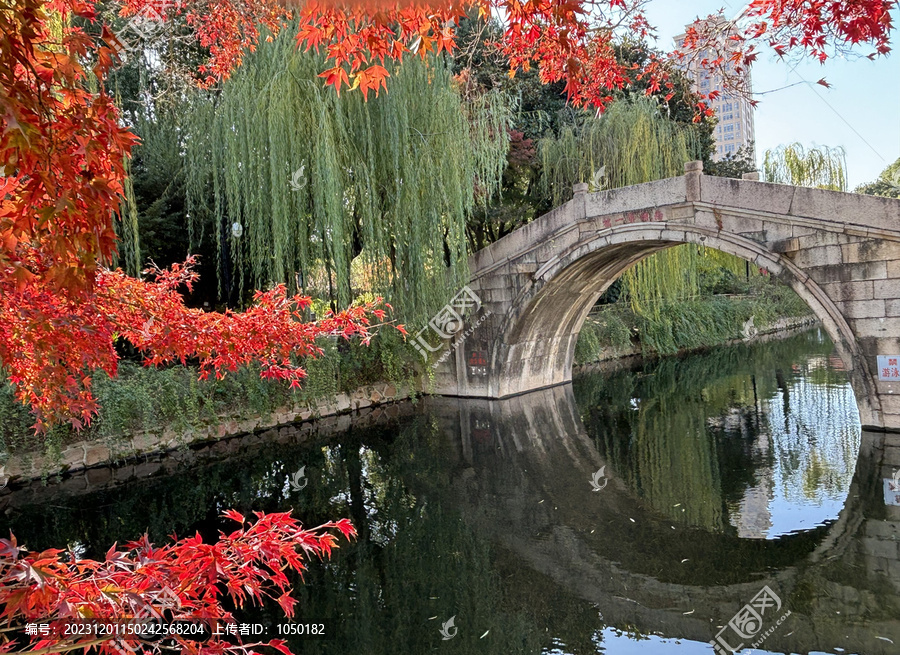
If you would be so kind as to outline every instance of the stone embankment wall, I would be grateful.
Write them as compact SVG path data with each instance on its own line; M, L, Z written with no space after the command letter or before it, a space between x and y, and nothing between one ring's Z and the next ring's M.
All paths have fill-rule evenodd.
M770 324L759 326L752 335L748 334L743 338L728 341L718 345L733 345L739 343L757 342L784 336L785 332L802 331L820 323L817 317L811 314L806 316L781 318ZM643 356L639 343L627 350L615 350L610 348L603 352L597 360L574 367L578 374L602 372L615 368L615 362L625 359L635 359ZM708 349L704 347L698 350Z
M286 407L267 416L249 418L245 417L221 416L217 423L179 433L165 426L156 431L146 431L111 439L85 441L69 444L58 457L40 452L14 454L0 469L0 489L11 482L21 482L66 473L71 473L146 456L175 450L188 446L195 447L203 443L221 441L236 435L260 432L267 429L297 423L320 424L316 428L325 429L329 424L328 416L332 418L353 413L358 419L369 415L374 418L399 412L394 402L411 398L410 388L385 383L368 386L349 393L340 393L333 399L310 406Z
M0 489L0 512L15 508L53 504L61 497L74 498L99 491L106 491L153 477L164 477L177 474L193 467L224 460L238 463L256 457L260 446L267 444L280 444L291 446L308 442L315 442L342 434L351 428L358 430L393 425L418 411L418 406L411 402L394 402L383 399L356 410L269 427L258 428L249 433L238 432L217 438L196 439L187 446L165 451L168 444L160 443L156 450L148 450L132 456L88 467L70 468L59 482L49 485L41 484L40 480L21 480ZM395 390L399 401L402 390ZM375 385L378 389L390 385Z
M385 383L368 386L349 393L338 394L333 400L321 402L313 406L286 407L267 416L247 417L221 416L219 422L182 432L164 426L155 431L145 431L113 439L87 440L70 444L57 456L38 451L13 455L0 469L0 490L10 483L19 483L57 475L97 469L88 479L106 475L100 469L111 463L123 463L188 447L194 450L239 435L246 435L297 423L316 427L302 429L303 434L317 432L329 433L336 417L348 417L339 424L349 427L352 414L353 423L397 415L400 410L393 403L413 397L410 389ZM813 316L796 318L786 318L761 328L756 339L815 324L818 320ZM598 362L580 366L580 373L608 369L620 360L640 356L640 351L616 352ZM137 467L152 468L154 464L138 463ZM127 477L134 466L129 465L123 474Z

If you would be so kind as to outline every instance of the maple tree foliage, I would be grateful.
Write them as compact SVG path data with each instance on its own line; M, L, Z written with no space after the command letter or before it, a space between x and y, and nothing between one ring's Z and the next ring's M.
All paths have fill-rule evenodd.
M833 53L850 54L855 46L867 45L874 49L867 55L871 59L889 52L893 25L890 11L897 6L896 0L751 0L741 12L737 20L726 21L721 14L698 20L686 30L683 42L673 54L673 58L682 63L694 59L704 69L712 71L724 80L724 87L750 96L750 90L746 88L746 73L760 54L760 44L768 45L780 58L798 52L824 63ZM703 96L704 100L713 99L721 93L715 90ZM822 77L817 83L826 87L831 85ZM709 109L701 105L700 112L710 115ZM755 107L757 101L750 100Z
M248 16L276 31L289 12L299 21L298 47L324 49L330 62L322 77L339 92L344 86L361 89L364 94L386 87L387 70L383 66L386 59L402 60L404 56L448 52L455 48L455 25L473 8L482 16L496 16L504 26L503 36L495 45L509 60L511 73L537 65L542 83L562 81L573 104L602 110L612 99L611 92L643 79L648 93L672 93L663 62L654 56L638 68L625 64L615 57L615 40L626 37L642 40L654 32L643 10L650 0L371 0L286 0L285 6L274 0L209 0L216 3L232 3L241 17L231 20L196 12L188 13L193 24L202 29L203 44L211 47L210 61L203 68L208 83L226 76L240 60L242 48L253 46L259 36ZM684 44L672 55L676 59L699 56L705 66L736 77L758 57L760 43L766 43L780 55L799 50L824 62L830 50L839 51L865 44L874 48L872 55L887 54L892 27L890 12L897 0L750 0L737 22L725 21L721 14L697 21L688 31ZM128 0L128 11L135 11L149 0Z
M92 74L101 79L115 59L111 46L93 43L80 28L54 28L49 11L60 17L95 18L92 2L17 0L14 10L0 12L3 35L0 51L0 113L3 117L0 150L5 177L0 178L0 363L16 388L17 398L33 407L38 430L63 417L79 429L98 412L91 390L91 371L101 369L114 376L118 360L113 341L121 335L146 353L149 365L199 358L202 377L211 373L220 376L245 364L260 363L263 377L288 380L295 386L305 374L291 359L320 354L315 338L325 335L370 338L370 318L384 319L384 311L377 302L330 315L317 323L303 323L301 314L310 304L309 297L288 297L283 286L255 295L255 305L244 312L206 312L186 307L178 287L190 288L195 279L192 259L167 271L147 270L148 279L135 279L107 267L117 247L112 218L119 208L125 175L124 162L136 138L120 124L113 100L102 90L91 92L87 72L80 63L93 54L96 62ZM101 37L114 43L116 38L105 27Z
M316 334L369 335L366 316L381 309L371 306L330 317L323 326L302 326L298 313L309 300L287 297L282 287L257 295L257 305L245 313L205 313L185 308L176 286L191 281L190 264L150 280L134 280L108 268L117 249L113 221L122 197L126 161L136 137L123 125L103 82L122 50L122 42L100 19L94 0L9 0L0 11L0 251L0 362L14 383L18 397L35 408L38 428L64 415L79 427L97 412L90 391L90 371L100 368L115 374L114 336L123 335L148 352L151 364L199 356L203 371L219 374L245 363L260 362L265 375L297 381L303 374L289 362L292 355L313 354ZM455 46L455 25L470 9L500 19L504 33L495 45L508 58L512 71L537 66L542 83L563 81L571 103L601 110L611 101L612 92L640 79L647 93L673 93L662 62L652 56L640 68L618 61L613 45L622 35L643 38L652 33L643 11L646 0L320 0L283 4L270 0L122 0L120 14L164 21L180 13L210 56L197 73L206 86L226 78L266 32L278 32L290 17L298 21L297 47L323 49L329 62L322 74L325 85L376 93L387 87L385 61L451 51ZM752 0L745 13L750 25L729 27L725 33L727 47L704 57L704 65L738 70L754 61L758 42L768 42L779 54L800 50L824 61L830 50L869 44L877 55L888 52L893 0ZM682 51L702 54L716 28L702 21L689 31ZM80 25L100 25L90 36ZM710 112L701 102L697 112Z
M301 320L311 301L308 296L288 296L284 284L254 295L254 305L243 312L207 312L186 307L178 289L182 284L190 288L196 277L193 257L167 270L149 269L145 280L128 277L119 270L101 269L95 277L90 293L77 293L38 281L0 295L0 355L22 399L34 408L40 426L57 416L66 415L77 429L97 412L88 371L100 368L115 376L118 358L113 345L117 335L127 338L134 346L148 353L146 361L150 366L185 361L190 357L199 358L201 379L213 374L219 377L245 364L260 363L263 378L285 380L296 387L306 373L292 361L292 357L320 355L315 339L326 334L370 339L370 317L386 318L378 302L357 306L312 323Z
M0 637L0 652L52 653L93 648L105 655L173 651L214 655L258 652L263 645L286 655L292 653L282 640L261 641L228 634L223 624L236 622L226 603L236 608L275 601L289 619L294 616L296 604L288 572L303 573L310 557L328 558L337 546L337 534L349 539L357 533L347 518L306 529L288 513L256 513L252 522L233 509L223 515L240 525L229 534L221 533L215 543L204 543L199 534L157 547L146 536L119 549L113 544L102 561L82 558L75 552L53 549L37 553L24 552L11 534L10 539L0 539L0 617L9 628ZM191 634L173 634L161 641L145 641L123 628L116 634L65 635L65 625L89 619L99 622L115 619L120 626L146 624L155 621L169 625L176 621L208 621L207 640L191 640ZM48 624L48 633L21 637L26 623Z

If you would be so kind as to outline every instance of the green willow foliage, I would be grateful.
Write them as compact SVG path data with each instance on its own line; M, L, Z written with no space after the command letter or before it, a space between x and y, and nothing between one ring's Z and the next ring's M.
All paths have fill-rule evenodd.
M571 185L580 182L592 183L599 181L592 190L622 187L675 176L682 175L684 162L701 158L696 130L668 119L661 114L657 104L650 100L641 99L634 101L620 101L615 103L599 118L586 118L579 124L562 128L558 137L547 137L540 140L538 145L543 167L542 187L556 205L571 199ZM596 175L603 168L605 175Z
M501 94L488 94L464 105L445 61L410 59L392 70L387 91L365 101L360 92L337 95L317 77L324 66L320 55L299 52L287 29L272 42L262 44L223 87L214 102L198 103L186 129L189 216L196 233L199 224L214 224L220 259L220 289L223 264L228 261L241 290L283 282L308 293L311 285L346 306L360 289L386 295L405 320L426 316L468 276L465 231L466 215L499 190L507 149L512 108ZM351 288L351 263L366 272L365 289ZM242 236L234 236L232 224L242 226Z
M141 260L141 250L140 246L138 209L135 196L133 179L131 173L131 157L125 157L125 169L127 176L124 182L124 199L120 207L120 216L113 224L119 238L119 251L113 263L123 268L127 274L135 277L139 277L142 269Z
M113 221L113 226L119 239L119 249L112 262L114 266L122 267L128 275L138 277L142 269L141 262L141 253L139 233L139 213L134 190L134 183L132 174L131 157L124 157L124 165L126 176L123 186L123 199L120 205L119 216ZM121 111L122 105L121 95L116 88L116 103Z
M693 127L677 123L663 116L655 102L645 99L615 102L600 118L587 118L579 125L564 128L558 137L545 138L538 142L543 165L543 189L558 204L570 199L572 184L587 181L592 191L629 186L684 174L684 162L703 158L697 132ZM743 261L715 250L685 245L671 248L643 259L623 274L627 292L634 311L639 314L659 318L660 304L699 295L699 273L702 266L711 264L743 272Z
M764 181L839 191L847 191L846 166L846 153L842 147L831 148L827 146L805 149L799 142L780 146L773 150L767 150L764 156L763 167Z

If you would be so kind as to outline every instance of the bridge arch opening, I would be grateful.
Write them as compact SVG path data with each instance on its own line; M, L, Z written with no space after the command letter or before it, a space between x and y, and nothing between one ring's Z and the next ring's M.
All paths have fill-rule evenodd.
M652 254L677 245L693 243L734 255L765 269L792 288L816 316L835 345L837 353L843 361L856 397L862 425L877 424L877 408L869 404L874 396L856 340L849 325L834 303L813 280L785 256L771 252L762 244L743 237L685 225L673 231L639 225L625 225L608 230L593 240L578 243L547 262L519 294L500 328L501 337L493 354L492 396L501 398L571 381L575 349L580 331L590 311L607 288L633 265Z

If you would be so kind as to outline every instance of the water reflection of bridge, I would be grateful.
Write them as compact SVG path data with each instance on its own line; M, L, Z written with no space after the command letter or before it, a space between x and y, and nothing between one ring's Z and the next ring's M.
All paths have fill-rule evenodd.
M436 398L417 405L395 405L378 418L374 412L276 428L110 469L90 469L46 486L36 483L0 493L0 516L23 543L37 549L77 542L101 557L111 542L132 540L148 527L154 540L198 530L211 539L223 528L216 516L226 506L243 512L296 509L313 522L349 515L361 533L304 591L306 616L346 616L350 634L319 653L429 653L438 643L445 653L533 653L547 647L547 635L565 640L568 653L594 653L604 624L634 633L653 633L705 642L766 584L778 594L792 617L764 643L770 651L894 653L900 643L900 507L885 504L885 480L900 463L900 437L868 433L857 448L857 417L846 379L827 364L830 347L812 332L758 347L738 347L644 366L640 372L585 377L579 383L501 401ZM788 451L796 471L809 472L797 451L814 452L824 444L821 431L854 429L843 450L821 449L821 460L841 462L831 496L844 510L826 525L768 540L739 538L732 506L742 493L779 474L771 456L753 450ZM441 643L430 618L440 613L445 618L455 614L470 627L450 644ZM287 477L303 466L310 484L300 495L290 490ZM592 492L590 480L602 466L608 481L602 491ZM382 433L388 414L402 420ZM339 443L319 439L338 433ZM491 639L478 638L489 627Z
M766 584L776 592L792 614L783 626L765 640L766 650L795 652L844 648L851 652L895 654L900 640L900 507L885 505L882 482L900 462L900 436L864 432L856 471L838 520L827 526L770 540L748 539L678 524L641 502L597 450L585 429L570 385L501 400L433 399L432 407L459 445L453 489L467 520L567 590L595 604L609 625L706 642ZM609 482L602 492L591 492L591 476L603 466Z

